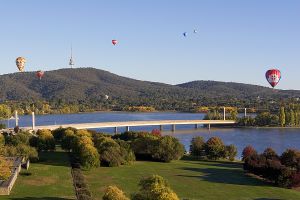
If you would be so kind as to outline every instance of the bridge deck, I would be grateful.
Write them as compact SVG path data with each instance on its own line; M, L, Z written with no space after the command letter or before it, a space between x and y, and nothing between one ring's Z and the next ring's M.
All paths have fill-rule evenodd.
M52 125L39 126L35 126L35 130L42 129L49 129L51 130L56 129L61 127L64 128L71 127L79 129L84 129L103 128L124 127L142 126L163 125L179 125L200 124L235 124L236 122L232 120L159 120L155 121L134 121L114 122L110 122L90 123L70 124ZM23 129L32 129L32 127L23 127Z

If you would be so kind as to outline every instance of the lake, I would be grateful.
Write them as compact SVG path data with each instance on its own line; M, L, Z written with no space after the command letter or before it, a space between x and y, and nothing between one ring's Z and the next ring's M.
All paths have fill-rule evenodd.
M275 128L212 128L209 130L200 126L198 129L194 129L194 125L176 125L176 132L171 132L171 126L164 126L163 134L173 135L179 139L185 146L188 151L191 139L196 136L201 136L206 140L213 136L217 136L221 138L226 145L233 144L238 148L239 157L244 147L250 144L260 152L262 152L265 148L270 147L274 148L280 155L286 148L295 148L300 149L300 129L286 128L287 129ZM147 113L110 112L109 112L98 112L94 113L67 114L55 115L36 115L36 125L44 125L80 123L97 122L127 121L150 120L184 120L203 119L204 114L190 113L167 113L163 112ZM31 126L31 116L19 116L19 126ZM145 131L150 131L155 128L159 128L156 126L150 126L146 127L131 127L130 130ZM105 129L96 129L99 131L113 134L113 128L107 128ZM14 125L14 121L10 120L9 124L12 128ZM125 131L125 128L117 128L121 132ZM6 120L2 123L8 123Z

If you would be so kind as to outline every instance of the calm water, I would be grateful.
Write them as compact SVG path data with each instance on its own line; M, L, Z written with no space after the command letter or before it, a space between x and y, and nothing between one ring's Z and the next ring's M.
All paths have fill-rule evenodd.
M244 147L250 144L254 146L259 152L263 151L266 147L273 147L278 153L282 153L287 148L296 148L300 149L300 129L282 129L270 128L264 129L265 128L242 129L232 128L216 129L212 128L210 131L199 126L199 129L195 130L193 125L177 125L175 133L170 132L171 126L165 126L164 129L163 134L168 134L177 137L185 146L188 151L191 139L196 136L201 136L205 138L205 140L213 136L221 137L226 145L232 144L236 145L240 154ZM68 114L62 115L44 115L36 116L36 125L44 125L80 123L91 122L125 121L146 120L190 119L201 119L205 116L203 114L183 113L137 113L115 112L101 112L97 113ZM19 122L20 126L31 126L31 116L20 116L20 120ZM150 126L146 127L131 127L131 130L141 130L150 131L155 128L159 128L154 126ZM97 130L109 133L113 133L113 128ZM9 125L12 127L15 121L11 120ZM124 131L126 129L118 128L120 132ZM5 121L6 125L7 121Z

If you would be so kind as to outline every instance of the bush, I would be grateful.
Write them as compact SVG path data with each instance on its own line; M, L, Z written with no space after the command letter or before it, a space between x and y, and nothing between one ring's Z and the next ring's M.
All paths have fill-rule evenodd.
M2 129L6 129L6 125L1 123L0 124L0 131Z
M194 156L201 156L203 155L204 147L205 143L203 137L198 136L193 138L192 137L190 148L190 154Z
M0 148L2 148L5 144L5 139L4 135L0 133Z
M248 158L253 155L257 155L257 151L250 145L246 146L243 150L242 155L242 160L244 161Z
M121 164L129 164L133 163L136 159L133 151L131 148L130 144L128 142L121 140L119 140L115 141L119 144L121 152L122 157L125 162Z
M275 151L271 148L266 148L263 153L262 155L266 157L266 159L271 159L271 160L275 159L278 160L279 158L279 157Z
M169 162L172 160L177 160L181 158L184 154L184 147L179 141L177 138L170 136L164 136L159 139L157 144L154 150L153 157L155 159L165 162Z
M296 169L298 168L298 164L300 157L300 151L299 151L295 149L288 149L284 152L283 152L280 158L282 164L288 167L294 168Z
M75 142L76 137L75 134L74 130L70 129L66 129L63 133L62 139L61 141L61 145L62 149L69 151L74 148Z
M104 200L128 200L130 199L126 197L122 190L121 190L116 186L110 186L106 188L104 195L102 198Z
M232 144L225 147L225 154L226 158L230 160L230 161L234 161L236 156L237 156L237 148Z
M154 137L146 136L148 137L142 137L138 138L131 142L131 147L137 159L142 160L152 160L153 158L153 154L158 142L158 138Z
M80 146L79 157L80 163L84 169L90 169L94 167L98 167L100 163L100 157L97 150L94 146L87 144L89 145L84 145Z
M220 158L224 158L225 156L225 145L224 145L222 140L218 137L211 137L205 144L205 151L206 155L209 159L216 160Z
M8 157L22 156L28 159L32 162L35 162L39 160L38 153L36 149L28 145L22 144L21 144L17 146L5 146L0 150L0 154L5 156Z
M163 177L157 175L153 175L153 176L148 177L141 180L139 184L140 188L139 193L132 195L132 199L135 200L179 200L178 196L171 189L168 184L166 180L163 179Z
M46 151L51 150L51 151L55 150L55 140L50 130L44 129L40 130L38 130L36 134L37 134L38 138L37 136L36 146L39 152L40 151Z
M294 172L291 168L287 167L283 167L280 172L277 182L277 183L280 187L289 188L292 186L292 178L294 174Z
M29 141L31 137L32 137L30 133L26 132L21 132L15 135L7 135L5 138L5 142L7 145L11 145L16 146L20 144L24 144L29 145Z
M58 128L52 131L52 135L53 135L56 142L61 142L63 137L66 130L66 128L59 127L61 128Z
M294 173L292 177L292 187L300 187L300 172L296 172L298 173Z

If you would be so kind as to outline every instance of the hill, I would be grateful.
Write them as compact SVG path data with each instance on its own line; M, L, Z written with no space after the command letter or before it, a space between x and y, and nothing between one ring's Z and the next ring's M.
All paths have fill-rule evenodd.
M160 110L186 110L195 105L228 105L243 106L257 103L258 97L260 102L267 102L271 100L276 102L291 98L300 97L300 91L274 90L270 88L254 85L235 83L211 81L196 81L175 85L144 81L137 80L116 75L106 71L93 68L78 68L76 69L63 69L45 72L45 76L40 80L36 77L35 72L29 72L0 75L0 82L1 86L0 97L0 102L14 101L21 102L30 102L45 101L50 102L52 106L60 106L63 104L79 104L98 109L104 108L114 108L118 110L127 105L139 105L152 106ZM108 100L105 99L105 95L109 96Z

